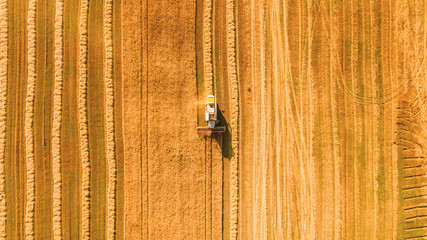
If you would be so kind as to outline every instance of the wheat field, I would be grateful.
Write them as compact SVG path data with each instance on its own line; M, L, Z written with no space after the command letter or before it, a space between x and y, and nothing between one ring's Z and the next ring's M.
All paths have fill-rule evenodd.
M423 0L182 0L51 0L0 0L0 239L348 239L427 239L427 2ZM220 124L227 128L224 135L203 136L197 134L197 127L205 126L205 110L206 96L216 95Z

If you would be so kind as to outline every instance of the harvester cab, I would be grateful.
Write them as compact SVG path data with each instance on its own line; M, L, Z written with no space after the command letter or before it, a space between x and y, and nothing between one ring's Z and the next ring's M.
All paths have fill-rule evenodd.
M219 122L217 116L218 116L217 112L218 110L216 101L216 97L213 95L208 95L205 110L205 115L206 127L198 127L196 131L200 134L206 135L217 134L224 134L225 132L225 127L223 126L217 126L218 122Z

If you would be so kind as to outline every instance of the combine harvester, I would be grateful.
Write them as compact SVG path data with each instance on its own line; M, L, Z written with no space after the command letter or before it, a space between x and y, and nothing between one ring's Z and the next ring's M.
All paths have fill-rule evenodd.
M217 116L217 112L218 110L216 101L216 97L213 95L208 95L207 100L207 102L205 110L205 119L207 126L205 127L198 127L197 129L197 133L200 134L209 136L213 134L224 134L227 127L223 126L217 126L215 125L219 122Z

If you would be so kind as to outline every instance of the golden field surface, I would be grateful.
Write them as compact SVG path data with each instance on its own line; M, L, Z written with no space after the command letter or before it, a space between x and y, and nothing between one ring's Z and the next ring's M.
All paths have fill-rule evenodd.
M0 0L0 239L308 239L384 239L427 239L427 0L152 0ZM203 136L197 134L196 127L205 127L205 98L211 94L217 97L220 125L228 127L224 135Z

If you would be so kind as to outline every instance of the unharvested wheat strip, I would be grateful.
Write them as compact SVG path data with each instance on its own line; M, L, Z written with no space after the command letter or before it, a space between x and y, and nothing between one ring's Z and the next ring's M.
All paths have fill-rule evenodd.
M88 12L89 4L88 0L81 0L79 26L79 91L78 95L79 109L79 128L80 150L80 155L82 166L81 204L82 208L81 223L81 238L85 240L90 238L90 164L88 140L88 124L87 101L87 66L88 44L88 31L87 27L88 21Z
M231 126L232 148L234 155L231 160L230 166L231 170L231 195L230 197L231 201L230 212L231 210L230 219L230 239L238 239L238 213L239 191L238 173L239 153L239 89L237 76L236 57L236 37L235 28L236 30L235 21L235 4L234 0L227 0L226 5L226 27L227 49L227 64L228 76L231 87Z
M63 0L56 0L55 25L55 57L55 66L54 89L54 103L53 118L52 141L52 153L53 185L53 217L52 221L53 227L53 235L54 239L62 239L62 186L61 163L61 137L62 111L62 97L63 75L63 18L64 4Z
M115 239L116 231L116 195L117 173L117 165L115 153L114 105L114 96L113 73L113 41L112 37L113 23L113 0L106 0L104 7L104 49L105 53L104 66L104 80L106 101L105 105L106 115L106 136L107 152L108 174L107 204L107 239Z
M28 73L26 98L25 109L25 138L26 178L26 198L25 221L25 235L27 240L34 239L34 220L35 198L35 173L34 150L34 133L33 129L34 121L34 102L36 78L36 0L29 0L27 24L28 38L27 46L28 52Z
M8 11L7 0L1 0L0 3L0 239L6 239L6 230L7 212L5 192L5 174L4 170L5 160L6 128L6 111L7 97L6 99L7 89L8 53Z
M204 74L205 90L207 95L213 95L214 93L213 71L212 48L212 0L204 0L203 27L203 52L204 70Z

